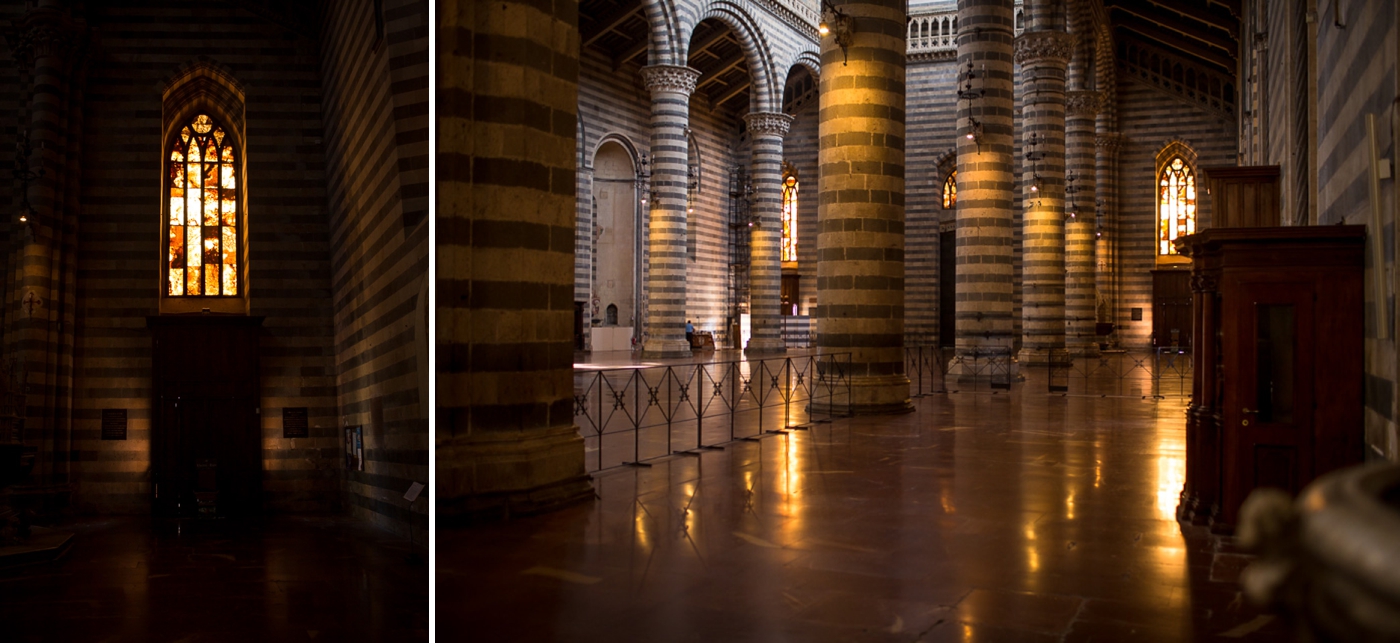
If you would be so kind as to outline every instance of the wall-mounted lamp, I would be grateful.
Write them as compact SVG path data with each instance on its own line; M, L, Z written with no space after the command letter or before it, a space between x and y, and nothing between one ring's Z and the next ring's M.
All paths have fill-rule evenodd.
M848 48L853 42L853 35L855 31L854 19L837 8L827 0L822 0L823 15L818 27L819 34L824 37L833 34L835 44L840 47L843 53L843 66L848 65Z
M1077 219L1077 204L1075 201L1075 195L1079 189L1074 186L1074 182L1076 179L1076 174L1072 171L1066 175L1066 186L1065 190L1066 194L1069 198L1069 203L1066 209L1067 218L1072 219Z
M45 170L41 167L37 172L29 170L33 149L27 131L18 132L16 154L14 158L14 168L11 175L21 182L20 193L21 200L18 211L18 222L32 229L37 218L37 213L28 201L28 189L31 182L45 175ZM40 140L39 148L44 149L44 143Z
M1038 145L1046 140L1033 131L1025 142L1028 148L1024 155L1026 160L1031 162L1032 176L1032 181L1029 189L1033 193L1039 193L1043 184L1043 180L1038 174L1038 169L1037 162L1044 157L1044 153L1038 150Z
M985 88L982 83L978 83L978 87L974 88L974 81L985 76L985 63L979 76L972 63L968 63L966 70L959 74L958 99L968 101L969 126L966 138L980 143L984 131L983 124L972 115L973 108L979 106L973 101L978 101L985 96Z
M649 166L649 159L646 153L642 152L640 156L636 178L641 206L647 206L651 194L650 182L651 172Z

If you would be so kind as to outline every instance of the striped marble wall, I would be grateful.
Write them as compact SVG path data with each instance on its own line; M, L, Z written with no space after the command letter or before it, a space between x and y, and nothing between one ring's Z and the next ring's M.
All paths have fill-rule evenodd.
M1119 153L1118 228L1121 261L1119 309L1117 313L1119 345L1132 349L1150 347L1152 323L1152 280L1150 272L1156 265L1156 197L1155 158L1169 140L1183 140L1198 156L1198 182L1200 166L1235 165L1236 135L1235 124L1205 110L1198 105L1122 73L1117 87L1119 131L1123 136ZM1210 226L1211 202L1201 189L1198 193L1198 230ZM1131 320L1132 308L1142 308L1142 321Z
M1379 158L1395 161L1394 131L1396 83L1397 7L1388 0L1341 2L1335 17L1330 9L1315 24L1318 55L1317 131L1318 224L1369 224L1371 203L1368 182L1370 164L1366 114L1375 114ZM1369 456L1400 460L1393 409L1397 376L1397 354L1393 330L1386 339L1376 339L1375 306L1385 306L1394 322L1394 283L1385 302L1376 302L1371 289L1372 271L1368 268L1366 298L1366 430ZM1395 179L1379 181L1385 253L1385 272L1391 272L1394 263Z
M350 3L326 3L323 19L322 54L332 276L335 379L339 424L364 427L365 470L344 472L347 505L352 514L389 529L407 534L410 520L420 534L427 526L427 502L420 501L411 509L401 497L413 481L428 483L428 442L427 393L419 376L428 367L422 360L427 339L419 319L427 292L427 109L428 93L427 4L418 0L385 1L383 40L375 44L373 2L362 0ZM332 449L343 440L333 423L328 438Z
M266 316L261 339L264 504L270 511L325 511L340 507L341 467L332 325L332 291L320 82L322 65L316 40L291 27L228 5L190 1L152 4L89 4L89 23L101 33L101 54L93 57L85 99L82 212L78 246L78 279L71 451L75 506L84 511L149 512L151 340L144 317L156 314L160 273L161 87L181 67L203 56L226 68L246 91L246 176L249 243L248 278L252 314ZM100 440L100 415L103 408L127 408L130 425L127 441ZM311 438L283 440L281 408L308 407Z

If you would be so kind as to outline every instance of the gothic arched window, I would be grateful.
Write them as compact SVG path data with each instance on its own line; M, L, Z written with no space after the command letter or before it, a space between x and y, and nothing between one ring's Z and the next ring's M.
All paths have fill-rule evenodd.
M785 174L783 181L782 204L781 218L782 222L781 262L797 262L797 212L798 202L797 198L799 186L797 176L790 172Z
M168 158L167 186L169 199L168 232L167 296L201 297L232 296L239 294L238 248L239 210L237 191L238 172L237 151L222 125L206 114L199 114L184 126L170 144Z
M1159 255L1171 255L1176 253L1173 241L1179 237L1195 233L1196 220L1196 190L1194 174L1182 157L1178 156L1171 159L1162 170L1158 178Z
M943 197L942 204L943 209L954 209L956 204L956 169L949 172L943 187Z

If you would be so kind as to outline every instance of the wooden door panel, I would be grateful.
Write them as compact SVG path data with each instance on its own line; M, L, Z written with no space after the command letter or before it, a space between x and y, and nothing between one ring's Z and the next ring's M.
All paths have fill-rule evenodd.
M1238 508L1250 491L1260 485L1276 486L1296 494L1299 481L1312 479L1310 459L1299 455L1312 453L1314 321L1314 296L1312 287L1292 282L1236 281L1225 299L1233 302L1224 328L1238 348L1227 355L1226 372L1234 375L1233 381L1223 382L1224 399L1222 413L1225 453L1224 462L1235 464L1234 470L1225 469L1226 522L1235 523Z

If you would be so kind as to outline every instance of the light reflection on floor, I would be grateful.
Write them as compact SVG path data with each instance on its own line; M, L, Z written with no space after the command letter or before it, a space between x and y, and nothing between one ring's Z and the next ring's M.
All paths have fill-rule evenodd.
M723 450L656 460L651 468L616 468L594 479L599 498L586 505L508 523L438 534L438 634L487 640L732 641L988 641L1182 641L1214 637L1260 615L1239 599L1230 578L1211 578L1217 547L1205 533L1179 528L1173 514L1184 472L1183 401L1052 396L1017 392L940 395L917 400L918 411L907 416L853 419L726 445ZM1279 623L1273 622L1242 640L1284 640ZM542 567L599 581L587 584L523 571Z

